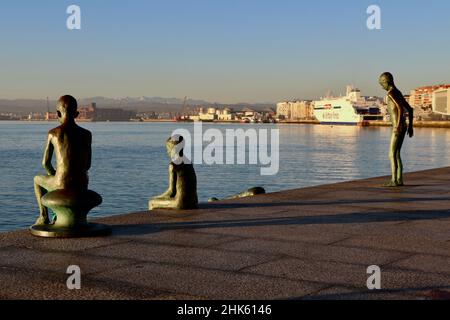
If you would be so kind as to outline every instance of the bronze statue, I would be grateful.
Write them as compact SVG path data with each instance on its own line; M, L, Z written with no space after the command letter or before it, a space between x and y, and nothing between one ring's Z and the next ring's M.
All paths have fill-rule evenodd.
M387 104L393 128L392 132L389 157L391 162L392 178L385 186L390 187L404 186L403 177L403 166L401 156L401 149L406 135L407 133L411 139L414 135L413 124L413 110L400 91L395 87L393 75L389 72L385 72L379 77L379 82L383 89L387 91ZM407 124L405 115L406 111L408 113L409 123Z
M228 200L244 198L251 197L258 195L265 194L266 192L264 188L260 187L255 187L247 190L238 194L228 197L222 200ZM220 201L218 198L214 197L208 200L208 202L213 202Z
M40 215L35 225L31 227L31 232L35 235L47 237L68 237L107 232L108 228L100 225L87 223L87 213L93 208L101 204L102 200L101 196L92 191L88 190L88 171L91 166L92 151L91 150L92 136L89 131L78 126L75 121L78 115L77 102L72 96L67 95L60 98L57 105L57 115L61 125L49 131L43 161L43 167L47 170L47 175L39 175L34 178L34 186L36 198L39 206ZM52 222L49 217L48 208L55 212L55 218ZM56 170L52 164L53 154L55 154Z
M183 136L175 136L168 139L166 143L166 148L170 159L172 160L169 166L169 187L167 191L161 195L156 197L149 201L149 210L162 209L176 209L183 210L198 209L197 182L196 174L193 166L183 153Z

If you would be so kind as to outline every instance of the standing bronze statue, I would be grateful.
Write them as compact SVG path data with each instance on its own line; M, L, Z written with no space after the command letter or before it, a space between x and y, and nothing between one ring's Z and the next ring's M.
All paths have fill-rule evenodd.
M87 222L87 215L90 210L102 203L102 197L93 191L88 190L88 171L91 166L92 151L91 150L92 136L89 131L78 126L75 121L78 115L77 102L72 96L66 96L60 98L57 105L57 115L61 125L49 131L43 161L43 167L47 170L47 175L39 175L34 178L34 189L40 212L40 215L35 225L30 228L32 235L47 237L73 237L99 235L108 233L110 228L97 224L91 224ZM55 213L55 218L50 220L48 207ZM55 155L56 169L52 165L53 154Z
M161 195L154 198L149 201L149 210L162 209L176 209L183 210L198 209L197 182L196 174L193 166L189 159L186 158L183 153L183 136L175 136L168 139L166 143L167 152L171 161L169 168L169 187L167 191Z
M392 132L389 157L391 162L392 178L385 186L390 187L404 186L403 177L403 165L401 157L401 149L406 135L407 133L411 139L414 135L413 124L413 110L400 91L395 87L393 75L389 72L385 72L379 77L379 82L383 89L387 91L387 105L393 127ZM409 122L407 125L405 113L407 113L409 118Z

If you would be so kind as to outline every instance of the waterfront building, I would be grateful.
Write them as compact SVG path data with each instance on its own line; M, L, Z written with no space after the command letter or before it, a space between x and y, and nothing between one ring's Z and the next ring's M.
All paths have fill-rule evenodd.
M278 119L285 120L289 120L291 117L291 112L290 103L286 101L287 102L281 102L277 103L277 108L276 112Z
M217 111L216 108L212 107L206 108L200 107L198 110L198 115L194 115L189 117L189 119L195 121L212 122L218 119Z
M95 111L93 120L96 121L129 121L137 116L135 112L121 109L111 108L96 108Z
M78 121L129 121L136 117L136 113L132 111L114 108L97 108L96 103L91 103L84 106L80 106L78 109L79 115L77 118ZM47 112L45 115L45 120L49 121L58 119L56 112Z
M58 117L56 112L46 112L45 115L45 120L47 121L51 121L58 120Z
M276 114L276 110L275 110L272 108L265 108L262 112L262 116L261 118L262 122L269 123L273 123L275 122Z
M281 120L287 120L294 121L305 120L309 120L314 119L314 112L311 101L293 100L295 101L286 101L277 103L277 108L276 113L277 117Z
M295 121L296 120L305 120L314 118L314 114L313 109L311 105L311 101L297 101L295 102L291 102L291 119Z
M222 110L216 110L216 114L219 121L231 121L235 120L235 114L231 108L225 108Z
M45 120L46 117L45 114L40 113L36 112L30 112L26 118L26 119L32 121L40 121Z
M143 121L148 120L153 120L158 119L158 115L154 111L150 111L148 112L143 112L136 115L137 118L143 120Z
M448 88L446 89L440 89L433 92L432 99L432 106L433 112L443 115L450 115L450 89Z
M250 122L255 123L261 121L262 117L262 116L260 113L253 109L249 108L246 107L239 112L237 113L237 117L243 122Z
M245 108L243 109L242 110L243 116L248 118L252 118L258 115L258 113L254 110L250 108Z
M87 105L79 107L78 110L79 114L78 119L86 121L93 120L95 117L96 109L97 111L96 103L91 103Z
M0 120L21 120L22 116L18 114L12 113L0 113Z
M412 90L410 95L409 100L410 105L414 108L430 109L431 111L433 100L433 93L437 90L448 89L450 88L450 84L441 84L437 85L433 85L420 87Z
M211 107L205 108L200 106L196 115L189 116L189 120L196 121L210 122L217 121L239 121L243 122L250 123L268 122L274 118L275 114L275 110L268 108L260 112L250 108L244 108L238 111L235 111L231 108L226 107L222 109Z

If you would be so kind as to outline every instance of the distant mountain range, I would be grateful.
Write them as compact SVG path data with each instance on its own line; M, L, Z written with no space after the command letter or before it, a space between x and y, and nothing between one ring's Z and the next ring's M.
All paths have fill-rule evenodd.
M174 98L152 97L128 97L117 99L99 96L81 99L79 101L80 106L95 102L99 108L121 108L127 110L133 110L137 112L174 112L180 110L184 103L184 99ZM40 100L34 99L24 99L10 100L0 99L0 112L24 114L28 114L31 112L47 112L47 101L44 99ZM192 108L202 106L230 107L235 109L252 108L258 110L269 108L274 108L276 104L266 103L260 103L252 104L244 103L232 104L212 103L204 100L188 99L186 105ZM54 110L57 101L49 101L50 110Z

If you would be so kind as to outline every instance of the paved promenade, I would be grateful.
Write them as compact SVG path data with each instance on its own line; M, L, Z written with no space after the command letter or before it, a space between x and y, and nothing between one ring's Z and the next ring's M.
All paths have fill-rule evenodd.
M34 238L25 231L0 234L0 298L7 299L439 299L450 299L450 167L405 175L408 187L389 189L380 186L387 178L380 178L294 190L208 205L198 211L168 212L163 211L134 213L99 220L113 226L113 235L109 237L71 240ZM82 272L82 290L69 291L66 286L66 270L69 265L80 265ZM383 290L374 292L366 289L367 269L369 265L379 265L382 271L381 285Z

